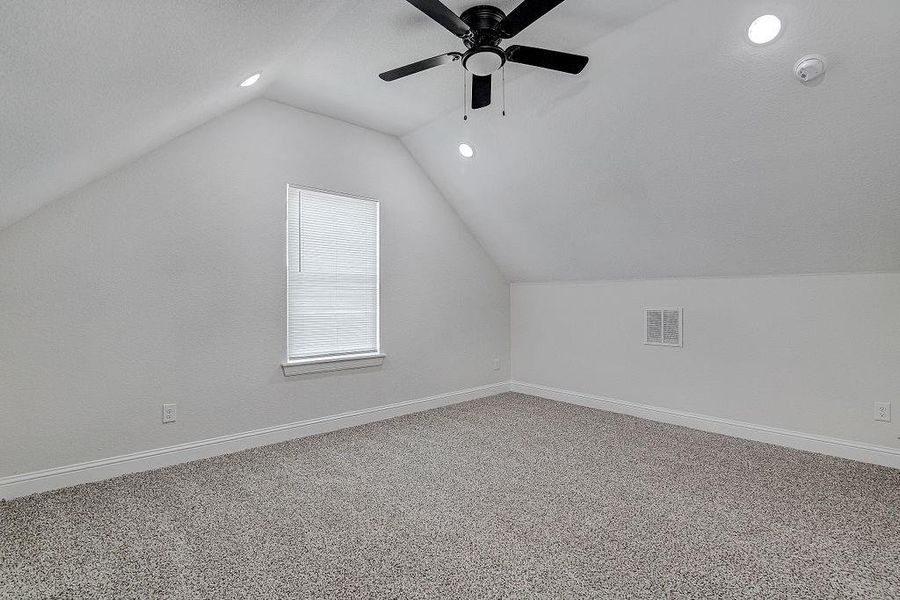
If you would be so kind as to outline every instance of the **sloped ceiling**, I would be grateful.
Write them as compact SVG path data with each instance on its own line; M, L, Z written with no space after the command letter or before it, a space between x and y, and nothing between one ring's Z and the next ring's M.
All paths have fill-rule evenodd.
M261 93L262 89L237 87L242 79L256 71L276 71L281 61L294 54L336 13L338 3L321 0L267 0L253 3L245 0L3 0L0 7L0 229L43 205L134 159L158 145Z
M345 2L318 36L299 53L290 59L266 92L267 98L396 135L403 135L439 117L447 111L463 106L463 71L459 64L449 65L390 83L383 82L377 77L378 73L436 55L465 49L462 42L404 0L371 0L364 2ZM567 50L576 49L655 10L669 0L567 0L539 21L516 36L515 43ZM458 14L473 5L489 3L509 13L522 0L442 0Z
M496 106L463 123L460 112L450 113L404 137L404 142L512 281L525 281L900 270L900 79L895 76L900 59L900 1L871 0L861 3L838 0L684 0L675 2L582 48L592 60L580 79L539 71L507 84L508 117L502 119ZM769 45L754 48L745 37L748 24L757 16L771 12L781 15L785 25L781 37ZM823 79L804 85L792 77L793 64L806 53L824 53L830 66ZM458 156L457 144L465 139L477 149L469 161Z
M391 84L379 80L378 73L428 56L461 48L461 42L403 0L334 1L330 0L6 0L0 3L0 218L0 228L212 118L263 93L274 100L396 135L406 133L462 104L462 73L457 65ZM578 47L660 6L667 0L568 0L567 5L518 37L522 43L543 43L564 49ZM242 89L236 85L248 75L263 70L263 79L253 88ZM447 3L459 12L478 2L451 0ZM510 10L519 0L496 0L497 5Z
M592 61L579 78L511 64L507 67L507 118L499 115L500 88L495 86L495 104L462 122L461 72L454 64L387 85L376 73L458 47L459 41L403 1L247 0L119 0L9 0L0 9L0 228L215 116L261 94L284 103L398 135L512 281L900 270L900 82L893 76L900 57L900 3L895 0L603 0L569 0L516 38L515 42L587 53ZM746 28L756 15L776 12L786 23L782 36L770 45L755 48L746 40ZM812 51L826 55L830 68L823 79L805 86L792 78L793 62ZM265 75L255 88L236 87L241 78L261 69ZM476 147L475 159L463 160L455 148L464 139ZM479 2L446 0L457 13ZM519 0L497 0L496 4L508 12Z

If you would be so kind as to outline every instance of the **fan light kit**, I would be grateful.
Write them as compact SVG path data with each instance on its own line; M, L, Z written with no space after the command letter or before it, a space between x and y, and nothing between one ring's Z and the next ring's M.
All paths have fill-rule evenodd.
M781 31L782 27L781 21L777 16L769 14L761 16L754 20L748 30L748 36L751 42L757 45L767 44L777 38Z
M411 4L456 36L461 39L466 48L466 52L449 52L379 74L380 79L388 82L451 62L459 62L465 71L472 75L471 107L476 110L491 104L491 75L502 70L507 62L519 63L574 74L580 73L589 61L588 57L528 46L513 45L504 49L499 46L501 42L515 36L564 1L562 0L523 0L507 15L497 7L486 5L473 6L458 16L439 0L406 0Z
M472 158L474 154L474 150L469 144L465 143L460 143L458 149L460 154L465 158Z
M242 82L241 81L240 87L249 87L253 85L258 81L261 76L261 72L254 74L247 78Z

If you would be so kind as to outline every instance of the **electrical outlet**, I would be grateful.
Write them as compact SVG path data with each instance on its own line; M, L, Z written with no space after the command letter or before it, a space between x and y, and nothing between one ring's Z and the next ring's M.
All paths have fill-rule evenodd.
M175 422L177 414L176 413L176 404L172 403L173 404L163 404L162 422L165 424Z
M876 421L891 422L891 404L886 402L876 402L874 405L874 417Z
M493 370L495 371L499 371L501 367L500 359L498 358L494 358L493 361Z

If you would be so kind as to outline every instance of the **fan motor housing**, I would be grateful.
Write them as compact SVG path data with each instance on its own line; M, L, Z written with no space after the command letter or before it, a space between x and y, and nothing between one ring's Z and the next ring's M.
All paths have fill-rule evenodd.
M473 75L486 76L500 69L506 62L505 52L498 47L502 38L499 28L500 24L506 16L502 10L493 6L485 5L480 5L469 8L460 15L460 19L470 27L470 33L463 40L468 49L462 58L462 66Z
M498 8L487 5L480 5L469 8L460 15L460 19L468 25L471 31L463 40L467 47L472 48L483 46L497 46L502 38L499 28L500 24L507 15Z

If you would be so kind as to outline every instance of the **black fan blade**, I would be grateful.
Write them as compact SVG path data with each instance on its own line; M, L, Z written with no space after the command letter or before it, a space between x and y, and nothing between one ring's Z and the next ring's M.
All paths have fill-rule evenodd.
M551 50L527 46L513 45L506 49L507 59L511 62L520 63L538 67L560 71L572 74L577 74L581 72L589 61L589 57Z
M391 81L413 74L457 60L462 56L458 53L452 52L426 59L382 73L378 76L385 81Z
M406 0L411 4L455 35L461 38L466 36L470 31L469 26L464 22L453 12L438 0Z
M504 38L510 38L516 35L554 8L563 2L563 0L523 0L516 8L503 19L499 25L500 32Z
M479 109L490 105L491 101L491 75L480 76L478 75L473 75L472 88L472 109Z

